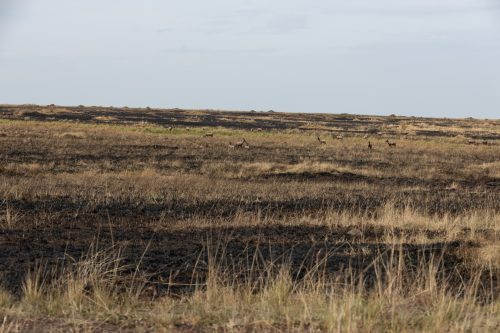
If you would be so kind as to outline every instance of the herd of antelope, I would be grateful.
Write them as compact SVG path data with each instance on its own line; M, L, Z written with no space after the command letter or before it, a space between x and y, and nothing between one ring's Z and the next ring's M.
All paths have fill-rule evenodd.
M469 140L466 142L470 145L478 145L480 144L485 145L489 145L488 141L485 140L481 141ZM396 147L397 143L392 141L392 142L388 139L386 139L385 142L389 147L394 148ZM318 136L316 136L318 141L321 145L326 144L326 141L322 139ZM374 147L370 140L369 142L368 140L368 149L372 150ZM344 140L342 135L339 135L335 137L340 140ZM368 139L369 135L367 134L363 136L363 139ZM380 132L375 133L379 136L383 134Z
M385 142L387 143L389 147L396 147L396 142L392 142L387 139ZM316 136L318 141L320 145L326 144L326 141L322 139L318 136ZM371 141L368 141L368 147L371 151L374 147L372 143L371 142ZM343 136L341 135L339 135L335 137L340 140L343 140ZM366 135L362 138L366 139L370 136Z
M250 147L249 143L243 137L241 140L235 143L229 143L228 148L240 148L249 149ZM485 145L489 145L488 141L485 140L481 141L469 140L466 142L470 145L478 145L480 144ZM385 143L391 148L396 148L397 143L386 138ZM316 139L320 145L326 145L327 141L321 138L317 134ZM333 139L341 140L345 139L343 135L336 135L332 134ZM203 136L208 138L209 137L214 137L213 132L206 132ZM371 141L369 141L367 146L369 150L373 150L374 146ZM377 132L375 135L380 136L384 134L381 132ZM367 134L363 136L363 139L368 139L369 135ZM168 131L172 131L173 127L168 127ZM255 131L261 132L263 129L259 128Z
M478 144L488 145L488 141L484 140L480 142L473 140L468 140L468 144L471 145L480 145Z

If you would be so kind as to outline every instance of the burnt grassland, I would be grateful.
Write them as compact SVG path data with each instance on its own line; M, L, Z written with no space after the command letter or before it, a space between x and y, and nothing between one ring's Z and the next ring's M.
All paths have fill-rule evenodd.
M0 272L3 290L0 294L0 311L4 318L0 331L60 330L221 331L494 331L500 328L500 120L488 120L305 114L265 112L223 112L219 111L0 105ZM244 137L249 147L230 148ZM385 141L396 142L392 148Z

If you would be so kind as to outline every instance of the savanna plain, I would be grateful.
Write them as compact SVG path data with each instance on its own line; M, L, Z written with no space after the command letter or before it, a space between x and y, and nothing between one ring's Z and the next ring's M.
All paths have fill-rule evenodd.
M0 332L88 332L92 331L187 332L500 332L500 120L418 118L414 117L276 113L112 107L0 105Z

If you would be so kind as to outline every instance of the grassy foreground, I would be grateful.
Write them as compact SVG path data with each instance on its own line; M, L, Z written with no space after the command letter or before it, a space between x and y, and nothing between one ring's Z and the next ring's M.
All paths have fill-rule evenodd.
M437 252L432 252L440 245L423 233L414 233L420 224L429 223L434 231L444 230L454 222L449 218L429 218L410 211L401 212L385 207L379 218L364 220L358 216L335 217L338 224L330 227L351 226L353 222L364 224L364 232L380 227L386 230L375 242L389 245L383 249L366 245L370 240L361 235L345 236L345 240L316 253L312 261L299 263L305 267L302 274L293 271L292 253L267 260L261 256L267 246L262 238L262 251L246 252L245 265L240 262L226 260L231 251L229 234L212 240L207 238L202 251L196 254L196 263L186 292L177 292L175 280L151 283L151 276L145 273L140 260L132 266L125 263L125 249L119 245L102 249L92 243L81 258L69 258L57 267L38 264L27 272L18 293L0 291L0 313L3 319L1 332L36 331L66 332L71 331L217 331L246 332L252 331L407 332L496 332L500 326L500 306L498 284L500 273L500 245L479 232L487 225L495 224L498 233L498 216L457 216L472 231L458 236L452 229L440 236L464 243L474 243L471 247L446 245ZM332 275L328 268L330 258L335 258L335 247L344 247L348 247L346 255L353 258L353 263L347 261L344 268ZM368 256L370 251L377 251L360 273L354 258L359 254ZM172 289L159 296L157 283ZM408 243L419 249L407 249ZM147 245L140 258L149 251ZM202 270L202 276L195 275Z
M106 330L157 331L298 331L361 332L468 332L473 331L496 332L500 326L500 303L494 290L485 290L479 267L471 278L461 284L448 283L446 276L439 276L439 266L444 264L440 258L422 261L415 266L396 252L388 253L385 261L379 260L373 263L376 272L372 285L361 275L356 275L348 268L332 280L325 275L324 260L320 259L299 283L284 264L271 263L254 272L247 272L241 278L241 273L221 266L215 254L210 260L207 279L197 284L189 295L172 295L161 297L144 297L147 288L139 274L125 283L120 274L124 268L119 248L89 253L70 268L66 267L54 280L41 266L28 274L18 298L4 291L0 293L0 310L3 317L1 332L36 330L47 331L83 331ZM490 277L492 283L498 277Z

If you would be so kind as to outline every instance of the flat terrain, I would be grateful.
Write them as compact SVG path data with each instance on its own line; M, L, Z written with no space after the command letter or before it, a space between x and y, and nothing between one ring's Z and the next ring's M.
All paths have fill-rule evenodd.
M208 110L150 109L0 105L0 274L6 296L2 312L6 319L0 331L115 329L205 331L293 331L367 331L403 330L494 331L500 327L500 120L489 120L276 113L272 112L227 112ZM312 287L303 283L321 280L322 290L316 297L327 297L338 284L360 287L360 299L387 289L396 271L399 300L413 304L407 311L409 318L428 318L432 305L418 306L416 280L425 284L430 271L436 287L422 290L440 293L474 308L478 316L461 318L467 308L451 320L435 320L437 326L429 326L427 319L408 325L408 319L386 319L394 326L368 326L366 317L329 323L326 316L306 316L302 310L300 319L290 321L283 309L292 299L277 306L279 314L214 314L207 310L201 314L187 306L199 297L208 297L215 269L218 289L229 293L251 284L251 294L259 294L286 272L289 276L291 295L310 295ZM78 309L69 314L61 310L26 309L27 281L33 282L34 270L47 286L73 267L90 258L98 260L103 253L121 264L113 273L112 294L121 299L133 283L141 283L136 299L147 314L154 307L155 318L114 310L103 317ZM168 303L169 318L158 319L157 305ZM85 295L98 287L87 281L80 291ZM399 315L391 302L386 313ZM205 298L203 303L220 310L216 304ZM53 319L48 327L40 324L48 317ZM47 296L40 286L40 298Z

